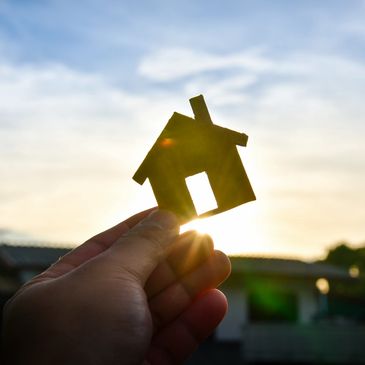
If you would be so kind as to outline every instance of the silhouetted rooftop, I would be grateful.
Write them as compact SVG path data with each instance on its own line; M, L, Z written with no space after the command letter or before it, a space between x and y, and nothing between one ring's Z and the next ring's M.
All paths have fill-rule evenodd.
M26 245L22 246L5 244L0 244L0 266L10 269L38 268L42 269L48 267L60 257L66 254L71 249L65 248L54 247L39 245L30 246Z
M232 265L232 272L239 273L259 274L268 275L289 276L294 277L313 278L324 277L330 279L351 279L349 273L345 270L326 263L310 263L295 259L269 258L257 257L233 256L230 257Z
M330 279L351 279L350 275L346 270L324 263L310 263L295 259L272 258L240 256L231 256L232 268L232 273L239 273L269 275L312 278L324 277ZM0 267L11 269L38 268L43 269L49 266L70 250L70 248L55 247L44 245L13 245L0 243Z

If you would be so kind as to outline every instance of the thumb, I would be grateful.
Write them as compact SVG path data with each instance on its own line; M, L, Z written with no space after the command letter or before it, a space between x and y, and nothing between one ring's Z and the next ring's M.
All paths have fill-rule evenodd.
M108 251L107 256L111 255L116 265L134 276L143 286L150 275L159 263L166 255L168 246L179 233L179 222L175 215L166 211L155 210L148 216L118 239Z

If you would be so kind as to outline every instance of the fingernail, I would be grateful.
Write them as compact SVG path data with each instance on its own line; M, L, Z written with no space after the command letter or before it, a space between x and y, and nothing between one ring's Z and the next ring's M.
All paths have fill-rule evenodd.
M153 222L158 225L163 229L170 230L178 227L179 223L177 217L172 213L168 211L159 210L155 210L150 213L146 220L152 222Z

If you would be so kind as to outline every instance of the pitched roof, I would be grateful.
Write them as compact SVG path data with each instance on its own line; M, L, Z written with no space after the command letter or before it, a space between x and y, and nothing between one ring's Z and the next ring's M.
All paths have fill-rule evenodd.
M20 246L4 244L0 244L0 268L2 267L8 269L44 269L48 267L53 263L58 260L58 258L66 254L70 249L66 248L38 246Z
M269 258L257 257L231 256L232 273L241 273L265 275L270 275L285 276L307 278L318 278L323 277L329 279L351 279L349 273L345 270L329 264L323 263L311 263L302 261L295 259Z
M179 149L182 146L189 150L193 148L193 140L199 141L200 146L203 143L202 136L209 140L215 139L213 140L223 141L226 137L231 145L247 146L248 135L213 124L206 124L189 117L176 112L175 112L170 119L137 170L133 177L134 180L141 184L142 184L148 176L150 165L155 163L156 153L166 151L166 146L165 142L169 141L173 142L170 147L174 146L176 141L179 141ZM153 171L153 166L151 168Z

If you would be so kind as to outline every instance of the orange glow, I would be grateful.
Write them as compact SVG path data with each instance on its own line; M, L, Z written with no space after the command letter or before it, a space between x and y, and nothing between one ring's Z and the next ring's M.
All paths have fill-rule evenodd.
M165 138L161 140L160 145L165 148L167 148L172 147L175 143L175 141L171 138Z

